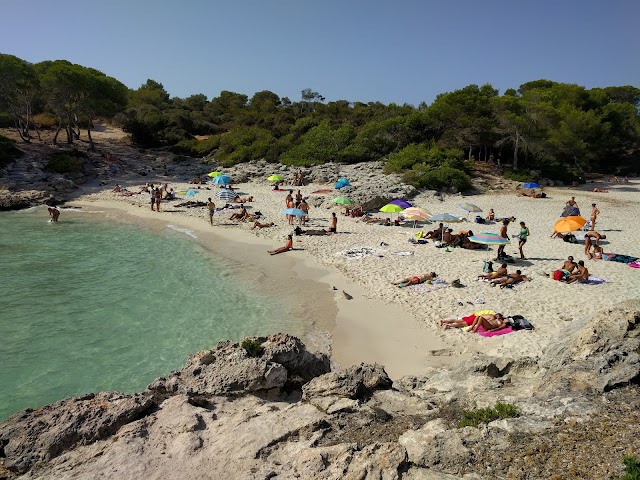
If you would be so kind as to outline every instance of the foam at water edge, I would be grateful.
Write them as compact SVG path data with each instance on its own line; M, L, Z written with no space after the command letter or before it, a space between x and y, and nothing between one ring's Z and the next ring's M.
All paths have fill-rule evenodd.
M167 227L174 230L185 234L195 239L197 237L193 232L192 230L184 228L181 228L174 225L173 225L168 224Z

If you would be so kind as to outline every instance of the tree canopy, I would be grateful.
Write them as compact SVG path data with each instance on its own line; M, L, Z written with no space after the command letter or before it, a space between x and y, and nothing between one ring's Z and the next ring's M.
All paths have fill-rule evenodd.
M297 101L266 90L255 92L252 96L225 90L211 100L201 92L185 98L171 97L160 82L150 79L136 89L129 89L117 80L96 70L60 60L32 64L13 56L0 54L0 125L15 127L26 142L31 139L31 131L39 125L34 117L46 115L55 119L57 129L65 131L67 143L79 138L81 127L87 129L89 139L93 121L99 117L112 121L130 133L134 143L143 147L169 147L179 154L212 158L229 165L258 158L294 165L384 160L388 171L398 171L416 184L464 185L468 161L493 159L515 170L540 170L552 177L566 179L585 171L637 170L640 153L640 89L632 86L616 86L588 89L582 86L538 79L508 89L502 94L490 85L472 85L439 95L430 106L423 102L416 106L340 100L327 102L321 94L310 88L303 88Z

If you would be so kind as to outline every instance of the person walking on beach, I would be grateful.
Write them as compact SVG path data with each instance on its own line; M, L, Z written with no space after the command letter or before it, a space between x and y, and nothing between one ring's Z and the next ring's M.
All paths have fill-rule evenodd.
M307 216L301 216L300 219L300 225L304 226L306 223L308 216L309 210L309 206L307 202L306 203L306 199L302 198L300 204L299 202L298 208L307 214Z
M289 209L294 208L293 191L294 190L289 190L289 192L287 196L285 201L286 203L286 208ZM293 225L293 221L294 215L291 215L287 214L287 220L289 225Z
M207 205L210 224L213 225L213 218L215 211L215 205L211 198L208 198L208 202Z
M499 233L499 236L503 238L508 238L508 233L507 228L508 230L509 221L508 219L504 219ZM504 256L504 252L505 246L504 244L499 246L497 253L497 257L498 259Z
M600 212L595 203L593 203L592 206L592 210L590 218L591 224L590 229L592 232L595 228L597 217L600 213Z
M57 207L53 206L48 206L48 211L51 218L50 221L57 224L60 213L60 211Z
M332 217L330 220L330 226L328 230L327 231L331 233L337 233L337 217L335 212L332 212Z
M528 226L527 228L524 221L520 222L521 229L518 238L519 236L519 242L518 246L520 254L521 259L526 259L523 253L523 247L527 240L528 236L530 236L530 232L528 228Z
M155 199L155 203L157 210L157 212L160 212L160 204L162 200L162 190L161 188L157 188L154 193Z

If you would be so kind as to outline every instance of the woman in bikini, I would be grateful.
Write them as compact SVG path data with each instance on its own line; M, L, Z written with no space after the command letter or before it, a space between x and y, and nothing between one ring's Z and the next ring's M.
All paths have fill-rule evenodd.
M530 232L528 228L527 226L526 228L525 222L520 222L521 229L520 231L519 238L519 242L518 246L521 258L522 259L526 259L523 253L523 247L527 240L528 236L530 236Z
M507 326L507 319L504 318L501 313L497 313L493 314L488 314L477 316L471 326L469 332L476 333L481 326L487 331L492 331L499 330Z
M423 283L427 281L436 279L438 275L434 272L429 273L416 275L411 276L396 282L392 282L393 285L396 285L401 288L406 286L413 285Z
M293 240L292 235L288 235L287 240L284 246L268 252L271 255L275 255L277 254L286 252L293 249Z

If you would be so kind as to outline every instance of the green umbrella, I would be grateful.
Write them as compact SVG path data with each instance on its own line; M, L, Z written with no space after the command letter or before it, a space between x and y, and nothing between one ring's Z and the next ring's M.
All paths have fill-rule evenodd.
M352 205L353 203L349 198L345 197L338 197L334 199L333 198L332 202L337 204L344 205Z
M222 173L221 172L213 171L215 172L211 172L207 174L210 177L216 177L220 175L222 175Z
M279 175L275 174L268 177L267 180L271 182L279 182L283 181L283 177Z
M388 213L396 213L400 212L404 210L404 208L398 205L394 204L388 204L384 206L378 211Z

